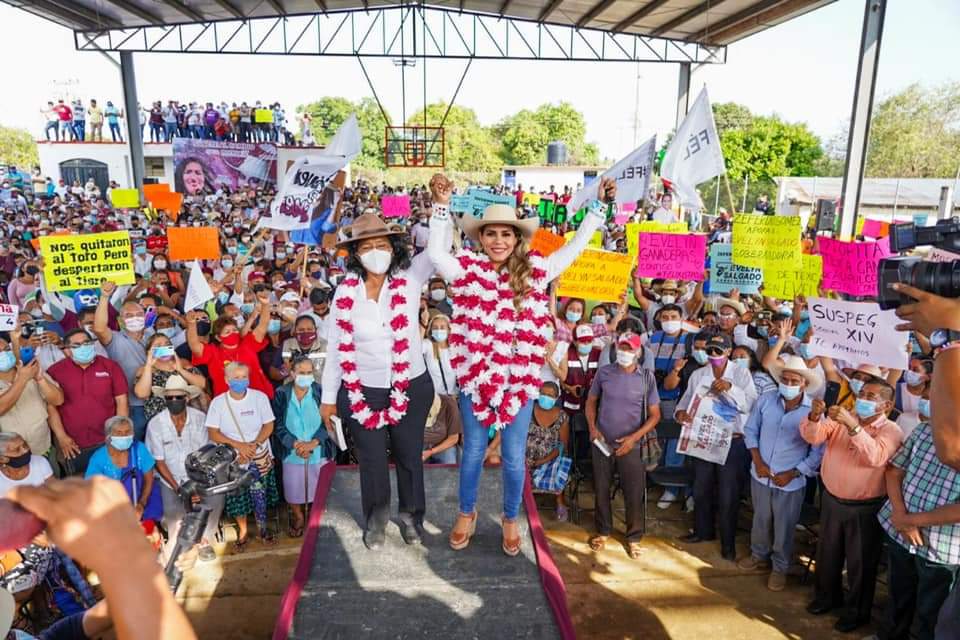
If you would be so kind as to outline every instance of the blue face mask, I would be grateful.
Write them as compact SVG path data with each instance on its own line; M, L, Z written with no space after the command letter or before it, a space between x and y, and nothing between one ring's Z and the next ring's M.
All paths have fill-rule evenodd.
M93 344L83 344L85 345L74 347L72 349L72 358L75 363L83 365L92 362L95 357L95 349Z
M577 323L582 317L582 312L577 312L568 310L565 315L567 321Z
M800 387L787 385L783 383L779 383L779 390L780 394L785 400L789 401L795 399L800 393Z
M268 323L267 330L268 334L274 335L280 332L281 327L281 323L279 319L271 319Z
M158 330L157 329L157 333L161 334L172 340L176 333L176 328L172 327L166 327Z
M235 246L228 246L227 249L228 254L232 255L236 255L238 251L237 247Z
M701 349L695 349L692 353L693 358L697 363L701 365L705 365L708 359L708 357L705 350Z
M434 341L439 342L445 342L448 337L448 331L436 329L431 331L431 335Z
M229 295L226 291L222 291L217 294L217 297L218 301L221 305L226 304L229 299Z
M557 399L552 396L540 395L538 399L538 404L540 408L546 411L553 409L556 403Z
M136 255L145 255L147 252L147 247L143 245L138 245L134 250Z
M295 383L297 387L302 388L309 388L313 384L315 377L311 374L298 374L295 378Z
M249 386L249 379L233 379L228 382L229 389L233 392L238 394L242 394L246 392Z
M245 316L249 316L253 312L254 308L254 303L244 303L239 306L241 311Z
M800 311L799 317L801 321L804 321L809 319L809 311L806 309L804 309Z
M736 358L732 359L733 363L740 368L745 369L749 369L750 363L750 358Z
M227 270L231 269L234 265L234 264L233 260L226 259L221 262L223 269Z
M907 370L904 374L904 380L908 385L913 386L919 385L924 379L924 375L920 373L911 370Z
M110 441L112 447L121 451L125 451L131 448L135 438L131 435L129 436L111 436Z
M877 410L876 402L874 401L858 398L855 403L855 411L860 418L868 418L876 414Z
M583 355L587 355L592 351L593 347L592 343L583 343L577 345L577 350L579 354Z
M809 345L805 343L801 343L798 347L798 352L800 356L806 360L810 360L813 356L810 351Z
M16 358L14 354L11 350L0 352L0 372L6 372L12 369L16 364Z
M920 415L924 417L929 418L931 414L930 404L930 400L926 398L921 398L918 402L918 411Z
M849 386L852 391L855 395L859 395L865 383L863 381L856 379L849 379Z
M757 328L757 333L762 337L768 337L769 333L769 330L767 326L761 326Z

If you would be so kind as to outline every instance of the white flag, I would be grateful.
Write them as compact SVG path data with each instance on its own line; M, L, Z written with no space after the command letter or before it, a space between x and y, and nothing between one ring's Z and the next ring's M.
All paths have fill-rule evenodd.
M347 163L346 156L334 155L329 156L317 155L297 158L288 170L282 186L271 204L268 214L261 216L257 226L275 229L291 230L309 228L311 223L311 215L327 186Z
M663 160L660 171L661 176L672 183L679 196L682 206L701 209L701 201L696 186L725 172L725 166L719 139L706 88L704 88L699 95L680 126Z
M195 309L210 300L214 298L213 292L205 278L201 268L199 262L195 260L191 267L186 294L184 302L184 312Z
M650 177L653 170L654 157L656 146L656 136L653 136L639 147L604 172L597 180L606 177L615 179L617 184L617 191L616 202L620 204L640 201L646 197ZM577 192L568 204L567 209L570 214L578 210L591 200L596 198L599 182L595 181Z
M351 114L350 118L343 122L336 133L326 146L319 153L326 156L341 156L345 157L348 163L361 153L361 135L356 116L356 114Z

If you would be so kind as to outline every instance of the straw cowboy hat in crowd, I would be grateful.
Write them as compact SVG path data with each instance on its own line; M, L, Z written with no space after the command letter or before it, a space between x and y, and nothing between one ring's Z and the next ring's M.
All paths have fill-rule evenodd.
M525 239L529 240L539 226L539 218L518 219L515 208L508 205L498 204L493 204L484 209L482 217L478 218L467 215L460 219L460 226L464 233L470 240L477 242L482 227L493 224L510 226L518 230Z
M741 302L728 298L722 297L717 299L715 307L718 311L724 307L729 307L735 310L739 315L743 315L746 311L746 307Z
M385 222L375 213L364 213L356 219L352 225L342 228L339 232L337 246L370 238L404 234L406 230L402 225L394 223L389 224Z
M816 393L822 387L824 382L817 370L808 368L803 358L795 355L788 355L781 359L778 358L776 362L770 365L770 375L780 384L782 380L782 374L787 371L798 374L806 380L807 384L805 391L808 395Z
M168 377L164 386L152 386L152 391L153 395L163 397L172 392L185 393L189 399L193 399L200 395L201 390L195 386L189 385L183 377L179 375L172 375Z

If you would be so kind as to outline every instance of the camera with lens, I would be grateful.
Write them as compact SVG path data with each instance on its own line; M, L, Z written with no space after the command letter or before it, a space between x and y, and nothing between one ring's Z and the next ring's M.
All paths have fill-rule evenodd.
M891 288L891 284L902 283L942 297L960 298L960 260L941 262L924 261L916 256L901 256L882 259L879 264L877 297L881 309L892 309L915 301L908 296L898 293ZM918 227L912 223L891 224L889 240L891 251L896 253L908 251L918 246L927 245L960 254L960 218L955 217L947 220L940 220L932 227Z

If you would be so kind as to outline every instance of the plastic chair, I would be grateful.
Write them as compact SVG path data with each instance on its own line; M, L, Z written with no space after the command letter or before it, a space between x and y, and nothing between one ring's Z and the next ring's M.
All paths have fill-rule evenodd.
M572 523L579 524L581 512L590 509L583 509L579 503L579 498L584 482L589 487L592 480L592 454L588 427L584 413L579 413L572 416L570 434L570 454L572 461L570 476L567 486L567 502Z

